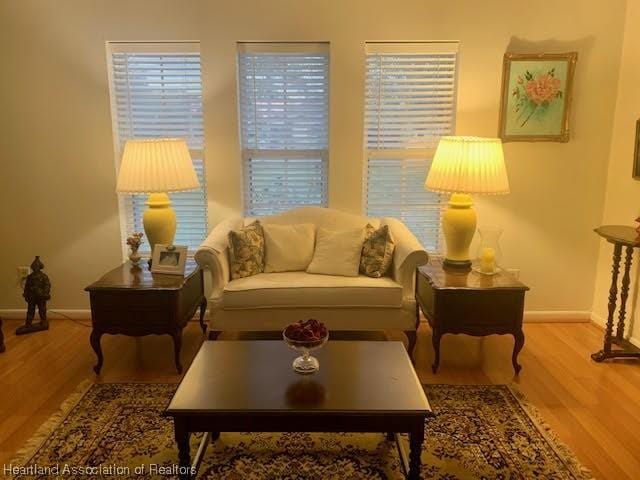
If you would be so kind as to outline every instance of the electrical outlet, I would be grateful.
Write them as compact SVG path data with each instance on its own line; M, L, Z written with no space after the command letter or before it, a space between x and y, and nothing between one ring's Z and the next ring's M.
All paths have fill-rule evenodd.
M26 279L30 272L31 271L29 266L19 266L16 270L17 275L16 288L17 290L21 290L23 289L26 282Z
M17 266L17 271L18 279L21 280L25 279L30 273L30 267L28 266L19 266L18 268Z
M516 280L519 279L520 273L520 269L514 268L506 268L505 271L513 276Z

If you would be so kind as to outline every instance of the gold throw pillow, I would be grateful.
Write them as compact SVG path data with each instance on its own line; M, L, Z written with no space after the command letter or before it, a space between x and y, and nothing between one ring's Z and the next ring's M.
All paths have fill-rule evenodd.
M230 270L232 279L237 279L255 275L264 271L264 237L263 228L259 221L255 221L249 225L244 227L239 230L233 230L228 233L228 237L230 254Z
M383 277L387 272L393 260L393 253L395 246L387 225L384 225L377 229L367 223L365 234L365 239L362 250L360 262L360 273L375 278Z

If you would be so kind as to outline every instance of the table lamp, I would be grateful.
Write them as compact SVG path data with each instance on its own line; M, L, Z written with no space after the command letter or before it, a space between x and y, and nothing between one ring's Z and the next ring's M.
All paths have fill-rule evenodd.
M476 229L476 216L470 194L509 194L509 185L505 165L501 139L464 136L443 136L440 141L425 182L425 188L436 192L451 193L447 208L443 213L442 224L447 250L444 262L444 266L468 269L471 265L469 248Z
M128 140L125 145L116 186L117 193L148 193L147 208L143 214L143 225L152 252L156 244L172 245L176 230L176 213L171 207L171 201L167 193L197 189L200 187L187 144L183 139L171 138L161 139L142 139Z

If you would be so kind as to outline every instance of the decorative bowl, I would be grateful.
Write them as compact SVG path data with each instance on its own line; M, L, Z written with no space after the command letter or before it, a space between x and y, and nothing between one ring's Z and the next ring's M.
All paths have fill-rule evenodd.
M325 335L317 339L305 340L299 340L288 337L287 332L293 325L289 325L283 332L283 338L286 344L291 348L301 353L302 355L294 359L292 366L295 371L302 374L310 374L319 370L319 363L317 359L309 354L311 351L319 349L325 344L329 337L328 329L318 322L324 330ZM302 324L302 322L297 323Z

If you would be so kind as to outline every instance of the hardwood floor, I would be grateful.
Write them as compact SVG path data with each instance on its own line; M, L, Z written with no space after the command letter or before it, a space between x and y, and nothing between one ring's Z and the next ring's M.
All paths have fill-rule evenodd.
M515 383L540 412L550 426L597 478L621 480L639 478L640 472L640 361L620 361L598 364L591 361L588 355L601 347L602 331L590 324L563 323L525 324L526 344L519 358L523 368L519 378L514 377L510 361L513 339L509 336L493 336L482 339L449 335L442 339L440 371L434 376L431 372L432 351L430 329L424 324L420 327L415 355L418 374L424 383ZM0 355L0 465L9 461L13 454L84 380L103 382L133 381L176 382L181 378L174 371L171 340L169 336L134 338L106 335L103 339L105 362L102 375L96 378L91 369L96 360L88 342L89 330L86 322L52 320L51 330L17 338L12 332L22 321L4 320L7 352ZM198 324L194 321L185 329L182 356L185 366L189 364L203 339ZM389 338L402 339L402 333L389 332Z

